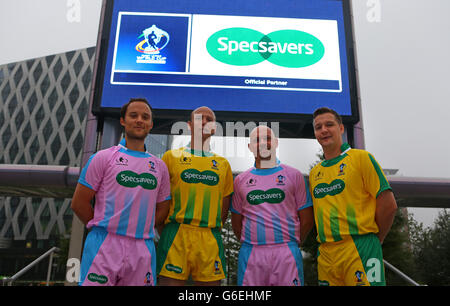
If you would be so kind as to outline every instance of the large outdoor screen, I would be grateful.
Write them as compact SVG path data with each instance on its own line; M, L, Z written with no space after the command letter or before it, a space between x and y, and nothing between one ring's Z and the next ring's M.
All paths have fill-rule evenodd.
M95 86L94 113L112 114L132 97L144 97L148 99L159 118L174 119L184 116L197 107L205 105L211 107L219 120L297 122L310 121L312 112L319 106L328 106L339 112L347 123L358 121L356 92L351 44L351 25L346 1L328 0L245 0L210 1L198 0L175 1L143 0L115 0L105 2L102 25L101 40Z

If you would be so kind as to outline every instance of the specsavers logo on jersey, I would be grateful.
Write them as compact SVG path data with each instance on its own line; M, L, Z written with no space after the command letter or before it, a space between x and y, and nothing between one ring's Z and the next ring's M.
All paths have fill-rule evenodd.
M215 172L208 170L201 172L199 170L193 169L185 169L181 174L181 178L184 182L192 184L196 184L201 183L206 185L213 186L217 185L219 182L219 177Z
M282 202L285 198L285 194L283 190L277 188L273 188L266 191L260 190L254 190L248 193L246 197L249 204L254 205L258 205L264 203L274 204L278 204Z
M96 282L100 284L106 284L108 282L108 278L104 275L100 275L93 273L89 273L87 279L92 282Z
M140 186L145 189L152 190L156 188L157 186L157 180L152 174L148 173L137 174L131 171L121 171L116 177L116 181L121 185L125 187L132 188L136 188L134 187Z
M333 196L341 193L345 188L345 182L339 179L335 179L337 180L333 180L330 184L324 183L319 184L314 188L313 193L315 198L323 198L328 195Z
M235 27L221 30L211 35L207 41L206 46L208 52L212 57L221 62L230 65L241 66L254 65L266 60L276 65L291 68L297 68L310 66L320 61L325 54L325 48L322 42L316 37L311 34L301 31L288 29L275 31L266 35L255 29L247 28Z

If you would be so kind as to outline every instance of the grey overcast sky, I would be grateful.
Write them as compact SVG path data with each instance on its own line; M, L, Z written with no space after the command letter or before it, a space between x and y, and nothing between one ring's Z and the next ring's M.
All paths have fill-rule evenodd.
M353 0L354 32L356 45L361 104L366 149L373 153L383 168L399 169L399 174L404 176L450 178L450 140L448 135L450 118L450 19L448 15L450 8L450 0ZM101 0L0 0L0 64L4 64L89 47L96 46ZM281 160L307 173L320 148L314 140L281 140L279 155ZM438 211L433 209L413 209L417 219L429 226ZM243 170L252 165L251 156L245 157L229 157L234 170ZM245 145L245 141L239 139L226 145Z
M370 22L370 11L376 1L364 1L354 1L355 31L361 93L362 114L366 144L366 149L372 152L384 168L397 168L402 176L450 178L450 143L448 134L450 118L450 59L449 55L450 45L450 20L447 15L450 10L450 0L381 0L379 22ZM430 226L439 209L409 209L420 222Z

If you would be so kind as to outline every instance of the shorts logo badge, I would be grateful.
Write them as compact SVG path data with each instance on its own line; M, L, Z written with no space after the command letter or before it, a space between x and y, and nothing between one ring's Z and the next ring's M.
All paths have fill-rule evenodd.
M104 284L108 282L108 278L104 275L98 275L94 273L89 273L87 278L88 278L89 281L94 282L98 282L100 284Z
M146 273L145 282L144 281L145 285L145 286L149 286L153 285L151 283L151 273L149 272Z
M178 274L182 273L182 268L171 264L167 264L165 267L167 271L169 271L174 272Z
M214 266L214 270L215 268L214 274L220 274L220 263L219 261L215 261Z
M364 276L364 272L358 270L355 272L355 276L356 284L358 286L364 285L363 278Z

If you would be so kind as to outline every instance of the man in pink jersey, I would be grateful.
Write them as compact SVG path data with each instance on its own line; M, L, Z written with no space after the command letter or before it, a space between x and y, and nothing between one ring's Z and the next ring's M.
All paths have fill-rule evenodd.
M311 197L305 179L299 170L278 162L275 154L279 142L271 129L266 126L259 126L250 133L250 141L249 148L255 156L255 166L235 177L231 210L233 230L242 243L238 260L238 285L257 286L282 286L303 285L303 269L302 256L298 245L304 241L314 223Z
M151 108L147 100L140 98L131 100L122 107L120 120L125 132L125 137L118 146L99 151L91 157L81 173L71 204L73 211L90 230L85 242L81 266L80 285L86 286L105 285L156 285L156 254L153 240L155 225L161 224L167 216L169 207L170 183L167 167L160 159L146 152L144 141L153 125ZM95 196L95 206L91 207L91 201Z

